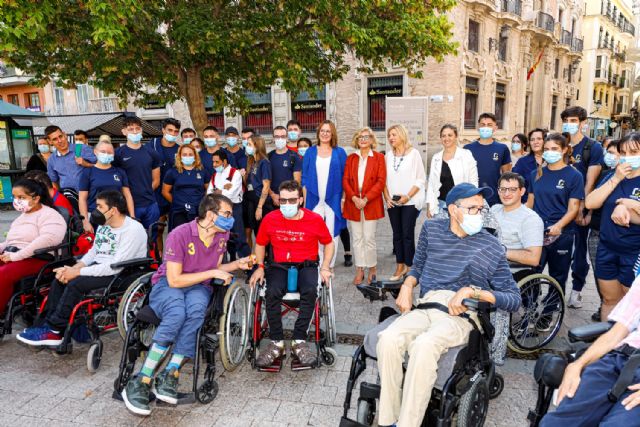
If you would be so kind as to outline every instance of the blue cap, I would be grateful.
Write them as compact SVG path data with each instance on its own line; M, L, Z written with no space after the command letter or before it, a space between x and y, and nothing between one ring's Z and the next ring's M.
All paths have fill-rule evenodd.
M225 131L225 135L229 134L234 133L237 135L240 135L236 127L230 126L231 127L227 127Z
M476 187L475 185L468 183L462 183L453 187L449 192L446 197L446 202L447 206L453 204L458 200L468 198L480 194L486 199L491 197L493 194L493 190L488 187Z

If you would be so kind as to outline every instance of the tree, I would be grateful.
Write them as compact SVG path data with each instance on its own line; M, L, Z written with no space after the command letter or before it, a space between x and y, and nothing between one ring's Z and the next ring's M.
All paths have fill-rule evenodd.
M88 82L123 99L133 97L139 106L153 99L168 103L182 98L187 102L194 125L200 132L206 125L205 95L213 96L216 107L242 111L249 106L244 94L248 90L261 92L277 81L285 89L295 93L310 89L315 85L340 79L349 70L348 57L358 58L363 73L386 69L387 61L406 68L419 77L421 68L431 56L439 61L446 55L455 51L457 44L450 42L452 25L444 13L453 7L455 0L252 0L80 0L70 1L48 0L4 0L0 12L0 58L35 76L33 84L43 85L51 79L66 87Z

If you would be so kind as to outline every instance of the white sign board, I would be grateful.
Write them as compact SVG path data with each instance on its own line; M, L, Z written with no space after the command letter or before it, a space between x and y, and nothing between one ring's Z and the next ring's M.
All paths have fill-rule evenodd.
M386 97L386 129L396 124L403 124L408 131L410 143L422 154L423 162L427 162L428 132L428 97ZM386 152L391 151L391 147L387 139L386 146Z

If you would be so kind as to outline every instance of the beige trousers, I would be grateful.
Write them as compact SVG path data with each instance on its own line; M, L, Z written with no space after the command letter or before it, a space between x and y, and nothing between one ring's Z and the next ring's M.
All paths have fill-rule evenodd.
M416 309L398 318L386 329L379 333L379 340L377 345L378 365L381 381L379 425L390 425L395 423L399 427L409 427L420 426L431 396L431 391L437 377L437 364L440 357L450 348L466 343L473 327L468 320L433 309L426 310ZM440 290L429 292L416 303L436 302L446 306L455 293L453 291ZM403 383L403 363L405 352L409 353L409 361Z
M371 267L375 267L377 264L377 256L376 233L378 220L364 220L364 214L361 210L361 221L349 221L350 226L353 239L353 252L356 267L366 268Z

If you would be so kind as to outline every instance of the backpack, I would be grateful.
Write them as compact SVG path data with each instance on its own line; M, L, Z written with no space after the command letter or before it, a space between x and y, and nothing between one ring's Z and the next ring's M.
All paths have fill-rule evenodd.
M232 182L233 177L236 171L236 169L232 167L231 166L229 174L227 178L227 181ZM214 188L215 188L215 178L217 173L214 169L214 171L211 178L211 183Z
M590 155L591 149L595 142L595 141L590 138L588 138L583 149L581 162L585 164L586 169L588 170L589 166Z

